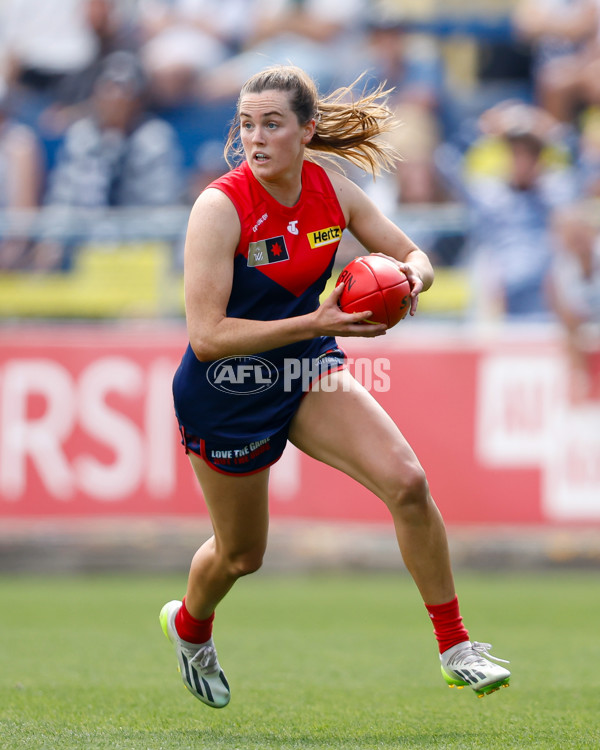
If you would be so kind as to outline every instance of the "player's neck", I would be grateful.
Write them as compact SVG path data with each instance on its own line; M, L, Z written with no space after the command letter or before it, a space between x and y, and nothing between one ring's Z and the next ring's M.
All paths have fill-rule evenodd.
M294 172L291 176L280 176L273 180L263 179L255 175L257 180L268 193L278 202L284 206L289 207L296 205L300 198L302 190L302 178L301 173Z

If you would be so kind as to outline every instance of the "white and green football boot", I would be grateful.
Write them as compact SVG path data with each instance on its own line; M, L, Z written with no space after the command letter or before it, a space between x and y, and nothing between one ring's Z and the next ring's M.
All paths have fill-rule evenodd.
M466 686L471 687L480 698L496 691L501 687L508 687L511 673L503 667L490 661L490 658L498 662L509 663L508 661L492 656L488 651L492 648L491 644L466 641L458 644L447 650L440 655L442 675L449 686L461 688Z
M215 647L212 638L204 644L192 644L181 639L177 633L175 626L175 617L181 606L181 601L173 600L164 605L159 616L161 626L165 635L175 648L179 670L185 687L198 699L207 705L216 708L222 708L230 702L230 689L226 678L219 664Z

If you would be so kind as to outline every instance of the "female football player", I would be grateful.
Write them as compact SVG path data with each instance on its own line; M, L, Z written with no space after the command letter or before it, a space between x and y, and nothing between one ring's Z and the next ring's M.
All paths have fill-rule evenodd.
M407 440L373 396L357 383L346 368L335 336L384 336L386 326L366 324L371 312L345 314L337 304L343 284L319 305L343 229L348 229L367 251L388 255L408 277L411 288L411 315L416 311L419 294L431 287L434 272L426 255L330 160L339 157L374 173L393 167L397 155L378 137L395 125L382 88L354 97L354 85L320 99L315 84L300 68L277 65L251 77L241 91L226 147L227 156L242 156L241 163L202 191L191 211L185 250L185 297L189 344L174 379L174 400L184 445L203 492L215 533L193 556L184 600L167 602L160 614L163 630L175 648L184 684L200 701L217 708L228 704L231 692L213 646L212 625L216 607L239 577L259 569L267 545L269 466L279 459L288 440L311 456L355 478L386 504L393 519L400 551L428 610L438 643L443 676L450 685L469 686L482 695L508 683L510 672L485 658L490 644L471 643L459 611L443 521L430 493L425 473ZM263 362L279 374L272 388L260 388ZM293 380L285 370L293 361L310 375ZM319 378L328 387L310 388ZM254 371L257 387L247 384Z

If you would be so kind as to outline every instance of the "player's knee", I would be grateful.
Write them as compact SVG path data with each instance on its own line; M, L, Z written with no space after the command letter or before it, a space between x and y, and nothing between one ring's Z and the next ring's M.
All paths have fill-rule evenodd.
M408 512L425 512L429 499L429 488L426 474L416 459L413 463L402 463L388 479L384 499L392 514Z
M263 551L259 552L249 552L234 556L229 559L228 564L230 574L233 578L237 578L252 574L261 568L263 561Z

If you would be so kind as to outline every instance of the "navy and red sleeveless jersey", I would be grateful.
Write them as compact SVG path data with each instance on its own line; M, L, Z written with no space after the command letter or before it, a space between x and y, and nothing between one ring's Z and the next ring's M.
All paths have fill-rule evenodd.
M235 253L232 289L227 308L227 316L258 320L276 320L302 315L315 310L332 270L336 252L345 226L345 219L333 187L325 170L315 163L305 161L302 170L302 189L299 201L292 207L283 206L271 196L255 178L246 162L209 185L225 193L235 206L241 225L241 237ZM228 358L214 362L199 362L189 345L176 374L173 386L176 412L181 426L188 432L205 439L260 439L281 430L291 419L302 395L300 377L290 390L290 377L284 377L284 366L291 360L315 361L337 346L333 338L321 337L258 353L253 357Z
M328 176L323 168L311 162L304 162L302 174L302 191L300 201L293 207L283 206L272 197L253 176L248 163L244 162L241 166L212 183L211 187L220 189L231 199L237 210L242 228L240 242L236 251L232 291L227 312L228 316L264 320L279 319L304 314L317 308L320 295L331 272L332 263L345 225L343 214Z

